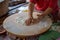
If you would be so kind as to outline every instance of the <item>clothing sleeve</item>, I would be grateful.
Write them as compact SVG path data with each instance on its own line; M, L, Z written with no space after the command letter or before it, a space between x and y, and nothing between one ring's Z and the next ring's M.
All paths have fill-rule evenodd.
M36 0L31 0L29 1L35 4L36 2Z
M58 4L58 0L50 0L49 7L53 9L58 5L57 2Z

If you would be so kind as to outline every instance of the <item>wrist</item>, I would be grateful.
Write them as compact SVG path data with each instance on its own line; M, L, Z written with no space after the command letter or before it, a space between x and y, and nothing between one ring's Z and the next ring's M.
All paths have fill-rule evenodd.
M29 18L33 18L32 14L29 14Z
M43 13L39 16L45 16L45 13Z

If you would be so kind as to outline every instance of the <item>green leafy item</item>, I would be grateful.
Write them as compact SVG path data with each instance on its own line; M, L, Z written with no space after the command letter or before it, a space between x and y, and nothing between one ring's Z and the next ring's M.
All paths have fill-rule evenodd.
M60 33L52 30L49 30L49 31L42 35L41 34L38 40L56 40L59 36L60 38Z

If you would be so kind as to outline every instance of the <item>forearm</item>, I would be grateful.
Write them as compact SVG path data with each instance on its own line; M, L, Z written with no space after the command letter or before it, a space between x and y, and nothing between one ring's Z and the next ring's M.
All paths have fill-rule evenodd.
M52 8L48 8L43 12L42 16L43 16L47 15L51 13L53 9Z
M34 4L30 2L29 5L29 17L32 17L34 8Z

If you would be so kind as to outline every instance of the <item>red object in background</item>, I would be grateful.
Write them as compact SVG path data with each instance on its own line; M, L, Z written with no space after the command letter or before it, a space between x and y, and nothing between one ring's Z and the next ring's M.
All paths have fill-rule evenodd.
M44 11L49 7L53 9L52 13L55 13L58 9L58 0L30 0L30 2L35 3L36 3L36 4L35 8L40 11L40 10L43 11Z
M58 18L60 21L60 9L59 7Z

